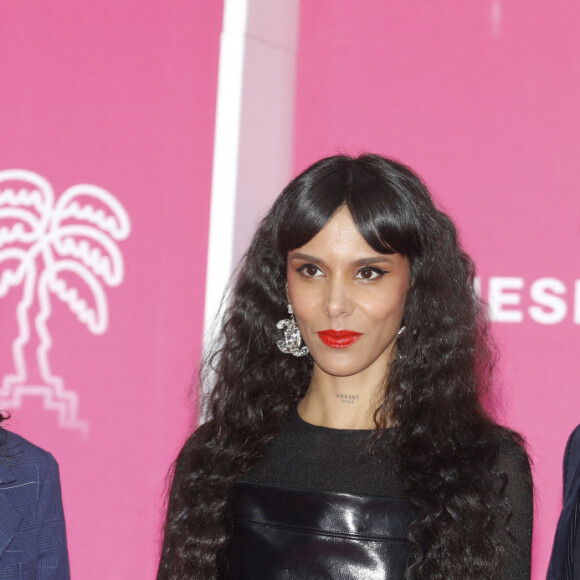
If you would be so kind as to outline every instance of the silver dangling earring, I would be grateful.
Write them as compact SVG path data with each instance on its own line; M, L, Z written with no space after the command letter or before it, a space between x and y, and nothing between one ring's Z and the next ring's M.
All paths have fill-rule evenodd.
M400 336L405 331L406 327L407 326L404 326L400 327L400 328L397 333L397 336Z
M293 309L290 303L288 305L288 312L290 315L290 319L282 319L275 325L279 329L284 329L284 336L282 340L278 340L276 343L279 349L284 353L293 355L297 357L305 356L309 351L307 346L300 347L302 339L300 332L296 324L293 314Z

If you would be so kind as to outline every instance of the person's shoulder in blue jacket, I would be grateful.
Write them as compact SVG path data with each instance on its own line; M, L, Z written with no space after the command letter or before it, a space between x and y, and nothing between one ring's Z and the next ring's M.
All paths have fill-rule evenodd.
M0 427L0 579L5 580L69 580L70 574L58 466L52 455L21 437Z
M580 424L572 433L567 443L564 458L564 491L562 512L557 527L547 578L549 580L580 580Z

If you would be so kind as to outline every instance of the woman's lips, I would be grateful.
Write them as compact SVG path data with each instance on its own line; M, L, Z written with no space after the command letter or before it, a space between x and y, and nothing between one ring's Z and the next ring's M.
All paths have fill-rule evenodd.
M324 330L318 332L320 339L328 346L332 348L346 348L358 340L362 335L362 333L346 330Z

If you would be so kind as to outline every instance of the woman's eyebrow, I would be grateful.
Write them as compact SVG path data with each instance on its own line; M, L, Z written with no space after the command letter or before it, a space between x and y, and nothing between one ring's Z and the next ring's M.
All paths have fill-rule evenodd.
M394 264L394 261L390 255L386 254L381 254L376 256L360 258L352 262L352 265L370 265L380 263ZM299 252L293 253L289 256L290 260L298 259L299 260L309 261L317 263L326 263L323 259L310 255Z
M365 258L362 258L352 263L355 265L370 265L378 263L384 263L393 264L394 260L388 255L377 255L377 256Z
M320 263L325 261L321 259L310 255L298 252L296 253L292 253L289 257L290 260L297 259L308 261L310 261Z

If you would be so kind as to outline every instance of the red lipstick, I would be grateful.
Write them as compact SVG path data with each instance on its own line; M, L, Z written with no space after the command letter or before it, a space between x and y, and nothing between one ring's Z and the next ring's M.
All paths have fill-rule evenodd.
M362 333L346 330L329 330L318 331L319 338L328 346L332 348L346 348L358 340L362 335Z

